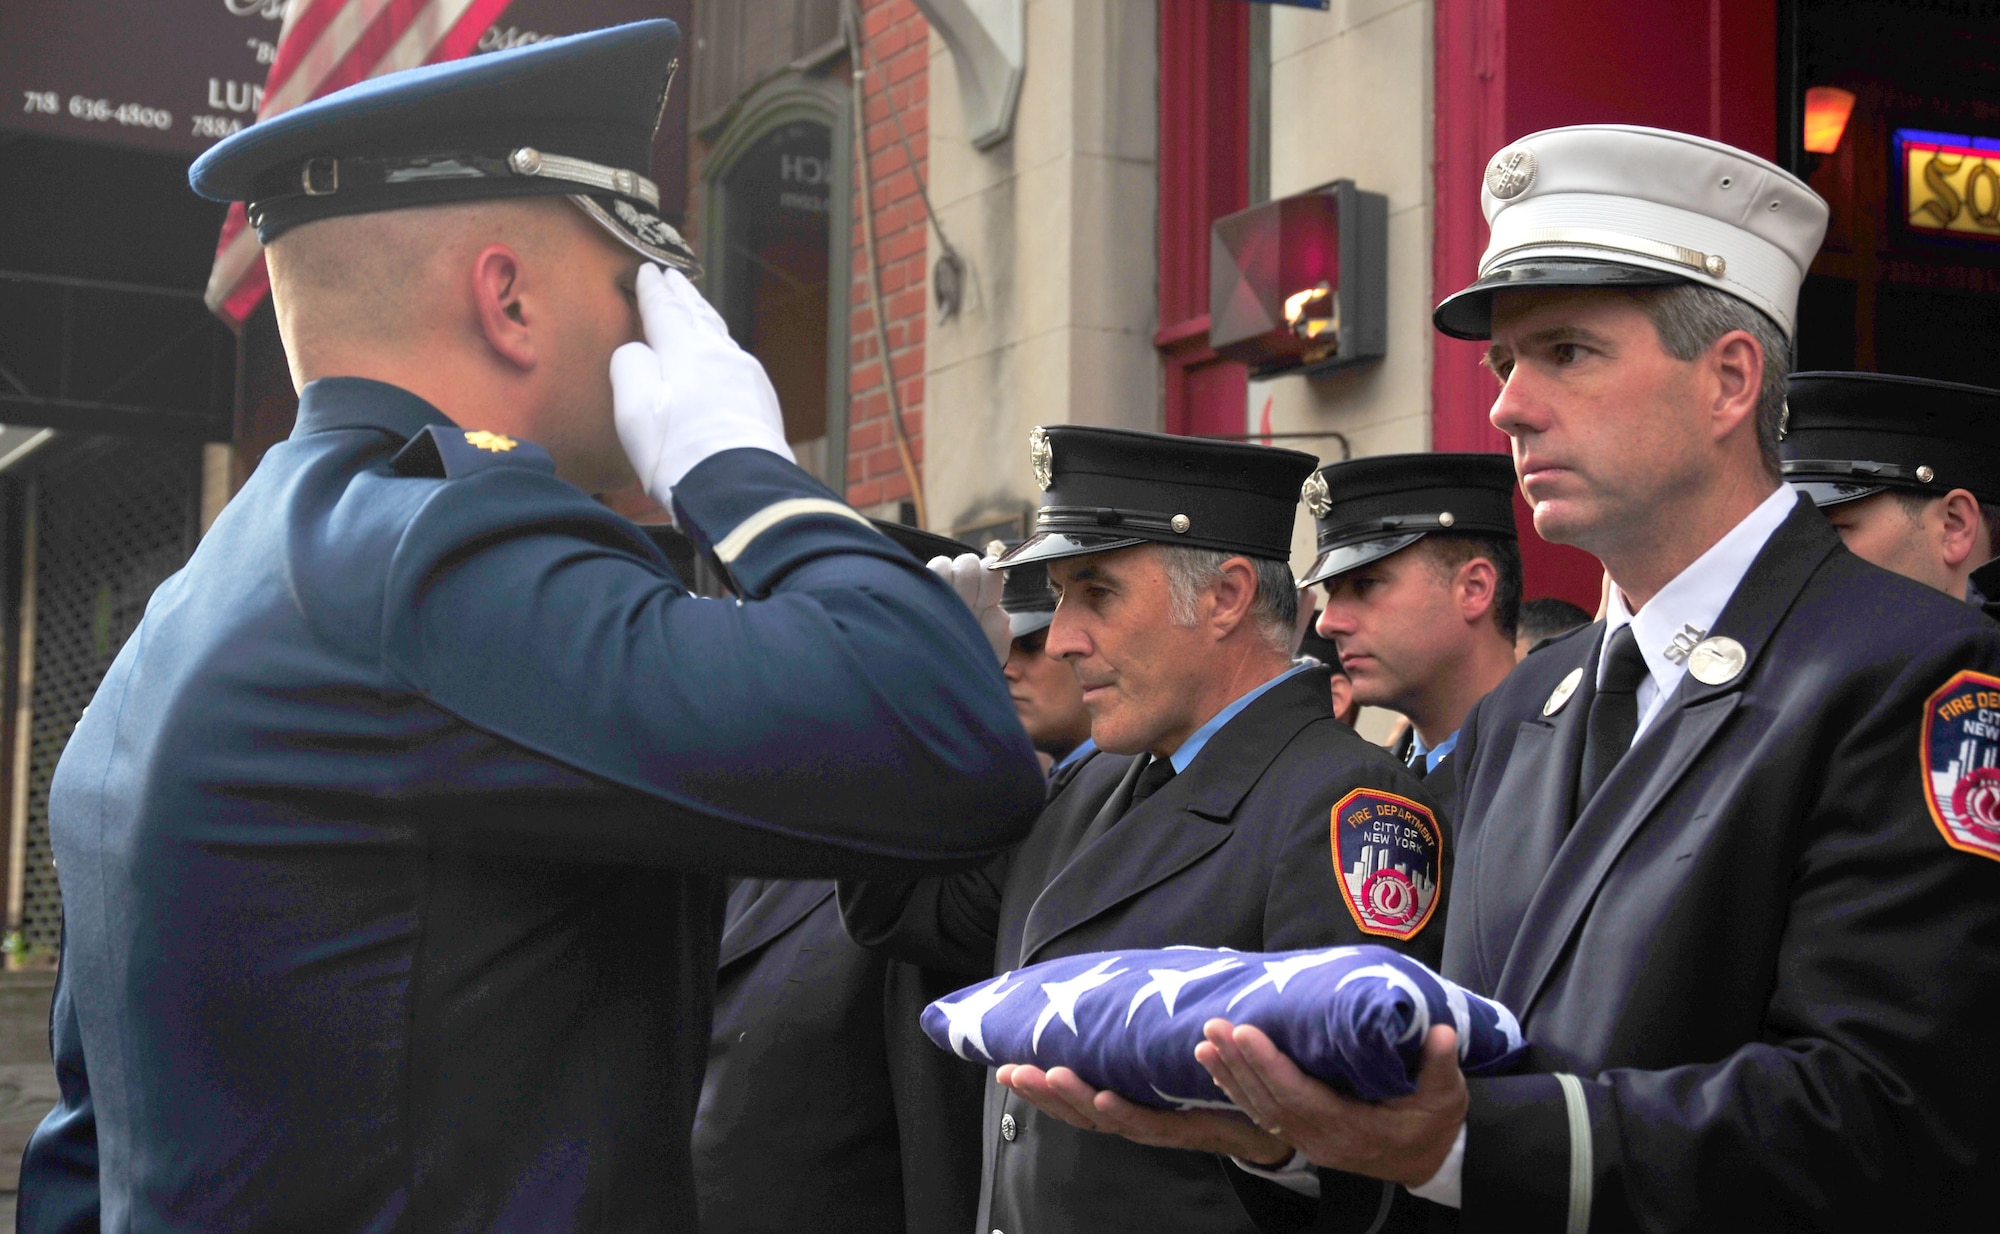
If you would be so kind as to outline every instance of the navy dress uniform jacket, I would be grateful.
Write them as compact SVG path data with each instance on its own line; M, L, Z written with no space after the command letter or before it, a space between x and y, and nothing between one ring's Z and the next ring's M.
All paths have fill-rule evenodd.
M1128 785L1140 756L1095 755L1054 798L1029 837L1015 852L973 872L910 883L842 883L842 914L854 939L915 963L998 972L1063 955L1182 944L1265 952L1361 942L1386 943L1435 965L1442 946L1443 909L1408 943L1362 935L1344 903L1331 847L1331 807L1356 787L1381 790L1428 804L1419 783L1383 751L1333 719L1326 669L1315 669L1277 684L1217 731L1187 768L1102 833L1078 845L1104 805ZM1252 1210L1294 1211L1302 1204L1276 1184L1239 1173L1213 1155L1148 1147L1053 1120L989 1078L986 1088L979 1234L1093 1234L1108 1230L1249 1232L1257 1229ZM1415 1211L1415 1201L1376 1181L1322 1171L1322 1209L1364 1231L1390 1206Z
M921 1010L980 976L924 969L860 948L843 931L832 882L752 880L738 882L728 898L708 1064L693 1132L693 1156L702 1234L885 1234L967 1230L975 1217L979 1180L978 1133L984 1079L979 1068L936 1049L920 1030Z
M1580 814L1574 799L1603 628L1590 625L1532 654L1469 718L1460 742L1459 858L1444 973L1516 1011L1531 1049L1520 1076L1471 1079L1460 1228L1621 1231L1971 1228L1990 1220L1999 1094L1989 1030L2000 1015L2000 862L1948 846L1929 814L1922 781L1926 699L1961 670L2000 671L2000 633L1975 609L1854 558L1810 504L1801 502L1766 545L1710 633L1740 641L1748 664L1732 681L1709 685L1688 675ZM1580 667L1583 685L1550 717L1543 710L1561 680ZM1556 1073L1577 1077L1570 1097Z
M691 597L646 535L555 476L548 456L529 444L457 429L415 396L378 382L334 378L306 388L293 437L271 450L180 573L161 586L76 729L56 771L49 815L67 921L54 1043L65 1094L23 1162L23 1226L37 1231L97 1203L106 1230L629 1230L691 1227L696 1212L687 1148L706 1044L723 894L717 870L798 876L916 870L983 859L1017 839L1043 799L1040 777L985 639L952 592L795 466L761 450L725 451L694 468L675 493L682 521L730 570L747 603Z

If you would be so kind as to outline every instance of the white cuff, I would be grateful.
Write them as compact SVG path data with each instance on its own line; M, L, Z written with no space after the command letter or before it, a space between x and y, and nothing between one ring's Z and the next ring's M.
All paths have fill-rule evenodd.
M1231 1156L1231 1161L1244 1172L1273 1182L1307 1198L1318 1199L1320 1195L1320 1182L1315 1168L1302 1152L1296 1150L1290 1159L1275 1169L1264 1168Z
M1462 1123L1451 1148L1438 1170L1427 1182L1409 1189L1411 1195L1455 1209L1462 1207L1461 1191L1463 1158L1466 1141L1466 1130Z

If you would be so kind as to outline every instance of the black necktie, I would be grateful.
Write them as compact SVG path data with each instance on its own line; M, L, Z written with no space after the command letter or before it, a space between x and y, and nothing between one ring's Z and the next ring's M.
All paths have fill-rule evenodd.
M1585 746L1575 813L1580 814L1633 742L1638 724L1637 688L1649 672L1629 622L1612 635L1605 656L1601 682L1591 702Z
M1127 814L1173 778L1176 773L1171 759L1155 757L1141 773L1135 784L1126 810Z

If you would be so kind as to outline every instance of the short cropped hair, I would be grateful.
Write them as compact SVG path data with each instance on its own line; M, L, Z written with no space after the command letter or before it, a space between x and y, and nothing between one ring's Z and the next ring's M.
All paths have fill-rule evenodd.
M1757 408L1756 437L1766 472L1774 479L1780 478L1779 428L1785 404L1792 359L1791 343L1771 318L1742 299L1706 285L1685 282L1670 287L1633 289L1629 292L1652 320L1664 350L1676 359L1691 362L1725 334L1739 330L1749 333L1761 346L1764 364Z
M1523 602L1516 638L1525 638L1537 643L1545 639L1591 623L1593 617L1579 606L1557 597L1543 597Z
M1939 498L1924 493L1892 489L1890 491L1905 515L1913 525L1921 527L1924 514L1930 504ZM1989 539L1989 544L1996 553L2000 553L2000 505L1980 501L1979 507L1983 523Z
M1244 557L1255 568L1256 590L1249 616L1275 651L1289 656L1297 615L1297 589L1288 563L1241 554L1173 545L1158 545L1170 588L1170 617L1178 626L1192 626L1197 620L1199 595L1220 580L1223 564L1233 557Z
M1508 640L1514 639L1520 612L1523 574L1517 541L1508 538L1432 532L1412 547L1426 562L1435 580L1441 584L1448 583L1465 563L1481 557L1493 562L1497 577L1492 611L1497 629Z

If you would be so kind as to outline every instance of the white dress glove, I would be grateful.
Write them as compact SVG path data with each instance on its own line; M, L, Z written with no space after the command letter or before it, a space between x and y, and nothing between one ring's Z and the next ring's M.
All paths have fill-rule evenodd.
M776 393L760 363L736 344L719 315L679 272L646 265L638 273L636 291L646 342L625 344L612 354L610 367L616 429L623 449L649 495L663 506L670 505L672 488L695 466L715 453L738 447L763 448L792 462Z
M940 555L929 561L928 568L949 585L972 612L1000 662L1005 663L1011 648L1012 638L1008 616L999 606L1004 584L1004 576L1000 571L988 569L980 557L966 552L955 559Z

